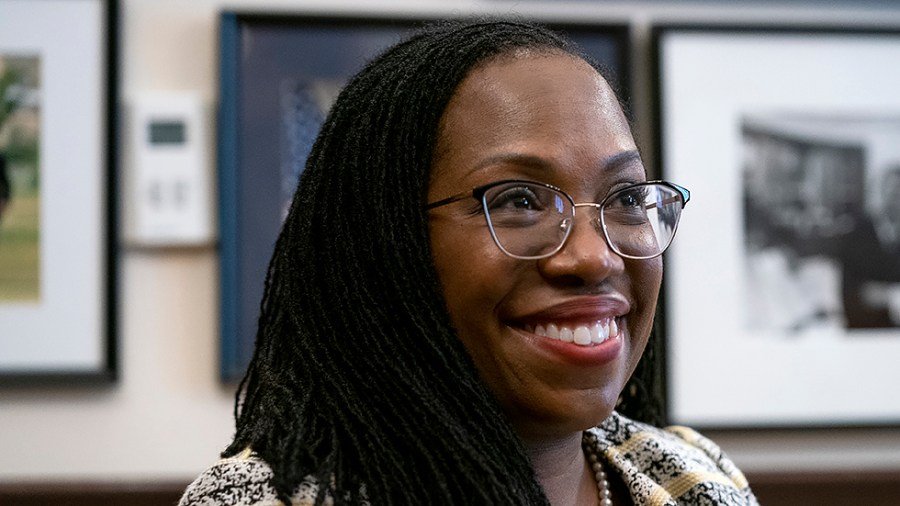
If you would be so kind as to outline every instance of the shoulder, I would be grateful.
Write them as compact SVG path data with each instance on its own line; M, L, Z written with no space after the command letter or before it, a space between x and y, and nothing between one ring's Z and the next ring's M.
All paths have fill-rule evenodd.
M282 504L277 498L276 492L271 483L273 472L269 465L250 451L247 450L238 455L220 460L208 468L188 486L179 502L179 506L273 506ZM314 504L318 489L316 482L312 478L302 481L291 497L291 506L310 506Z
M758 505L743 474L716 444L690 428L677 426L660 428L634 421L615 413L608 419L591 431L598 439L603 453L610 465L620 473L635 498L655 498L654 504L685 504Z

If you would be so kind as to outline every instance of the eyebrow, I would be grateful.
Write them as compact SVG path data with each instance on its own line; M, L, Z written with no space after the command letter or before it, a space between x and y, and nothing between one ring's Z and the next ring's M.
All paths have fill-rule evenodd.
M641 164L643 163L640 153L636 148L632 150L628 150L617 153L605 159L601 164L603 169L608 170L618 169L635 162Z
M483 160L472 169L469 173L475 172L496 164L503 163L510 163L536 169L548 169L553 166L549 161L539 156L514 152L512 153L500 153L489 157ZM618 152L600 161L599 166L604 170L616 170L633 163L642 163L640 152L636 149Z

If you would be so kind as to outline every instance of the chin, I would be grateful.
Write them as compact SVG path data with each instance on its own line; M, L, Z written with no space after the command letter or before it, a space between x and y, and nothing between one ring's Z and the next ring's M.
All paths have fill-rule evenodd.
M548 410L548 406L542 406L543 409L530 413L522 413L518 416L513 417L513 424L524 438L527 434L547 436L561 436L584 431L601 423L613 413L618 397L618 393L614 396L610 393L605 392L599 395L595 393L585 398L575 400L557 405Z

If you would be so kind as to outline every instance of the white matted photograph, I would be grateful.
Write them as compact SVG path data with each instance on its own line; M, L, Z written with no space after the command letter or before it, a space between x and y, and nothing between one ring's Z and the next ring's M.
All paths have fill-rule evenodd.
M900 355L900 92L900 66L884 63L900 61L900 33L858 30L661 26L653 34L658 76L659 159L663 175L692 190L691 207L681 222L678 240L667 254L666 325L669 414L673 422L716 428L887 425L900 423L900 398L893 392L900 381L896 360Z
M114 116L115 0L1 0L0 9L0 97L3 112L0 121L0 155L3 163L0 178L0 349L0 385L52 381L67 383L79 380L108 380L115 377L115 273Z

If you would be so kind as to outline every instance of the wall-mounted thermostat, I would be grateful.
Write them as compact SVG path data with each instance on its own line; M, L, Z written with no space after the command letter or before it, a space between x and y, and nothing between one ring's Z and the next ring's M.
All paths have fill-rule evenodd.
M134 158L125 198L126 219L125 238L128 243L140 246L192 246L210 243L214 240L213 224L212 171L209 154L211 146L208 134L211 120L206 103L195 94L184 92L138 94L131 109L130 147Z

